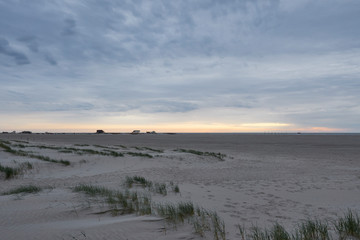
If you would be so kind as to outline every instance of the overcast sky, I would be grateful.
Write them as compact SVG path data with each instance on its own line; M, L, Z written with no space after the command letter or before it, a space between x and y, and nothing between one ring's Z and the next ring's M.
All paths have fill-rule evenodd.
M360 0L354 0L195 0L147 0L141 1L97 0L0 0L0 131L25 130L39 131L92 132L99 128L108 131L129 131L133 129L181 132L290 132L294 131L327 132L360 132Z

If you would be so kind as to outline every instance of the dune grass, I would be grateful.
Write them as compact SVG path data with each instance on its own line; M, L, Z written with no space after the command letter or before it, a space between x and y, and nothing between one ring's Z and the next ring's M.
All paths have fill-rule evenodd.
M15 150L10 146L21 148L34 148L55 150L61 153L72 153L80 155L86 154L89 155L97 155L117 157L124 157L125 154L130 156L137 157L153 158L153 156L147 153L136 152L132 152L128 151L123 153L123 152L114 151L115 148L105 146L101 145L93 145L98 148L102 148L104 150L96 150L88 148L61 147L59 146L35 145L12 144L7 141L0 141L0 147L3 148L7 152L11 153L18 156L27 156L39 159L45 161L54 162L58 162L69 166L70 162L62 160L56 160L37 155L32 154L28 152L21 150ZM160 150L149 148L143 148L145 149L157 152L163 152ZM75 144L75 146L88 146L90 145L84 144ZM143 150L142 148L136 147L136 149ZM120 145L121 147L126 148L125 146Z
M144 150L148 150L154 152L161 153L165 152L163 150L151 148L149 147L143 147Z
M39 155L32 154L32 153L21 150L16 150L12 148L3 141L1 142L0 143L0 147L4 149L4 151L12 154L17 156L28 157L38 159L44 161L55 163L59 163L67 166L71 164L70 163L68 160L59 160L53 159L47 156Z
M127 147L123 145L113 145L115 146L122 147L120 148L127 149Z
M201 156L208 156L216 158L221 161L224 161L226 156L225 154L212 152L205 152L189 149L177 149L173 151L176 151L181 152L188 153Z
M348 210L349 211L343 215L345 216L339 218L331 224L325 221L317 220L319 219L311 220L307 220L299 224L294 228L292 233L287 231L284 227L277 223L273 225L271 229L262 229L255 226L251 227L248 233L243 226L238 225L239 233L241 240L360 240L360 219L358 214L354 211ZM330 232L331 230L333 230L331 235Z
M12 140L12 141L20 143L24 143L28 144L29 142L28 141L18 140Z
M107 202L111 207L113 212L117 214L128 214L133 213L145 215L152 214L162 217L176 229L178 224L183 224L186 222L192 225L195 233L203 237L211 235L214 240L225 240L226 236L225 223L216 212L207 210L203 208L196 206L191 201L174 203L152 203L151 198L141 196L139 193L126 190L122 192L110 190L106 188L87 185L75 187L76 191L83 192L91 196L100 196L105 197ZM288 232L283 226L277 223L273 225L270 229L264 229L254 226L247 230L243 227L239 225L239 239L244 240L330 240L334 239L345 240L360 240L360 220L358 214L349 210L345 215L334 222L332 227L327 221L313 220L307 220L297 225L292 232ZM150 186L149 181L142 177L135 176L126 178L133 184L138 184L141 186ZM333 229L333 236L328 232Z
M101 196L105 197L113 194L113 191L110 190L104 187L101 187L89 185L82 184L77 186L73 189L76 192L83 192L88 195L93 196Z
M328 230L329 226L326 222L322 222L319 220L308 220L298 225L294 230L294 233L292 234L285 230L283 226L277 223L273 225L271 229L262 229L256 226L251 227L248 235L244 228L238 225L241 239L244 240L330 240L330 236Z
M32 169L33 167L33 165L32 164L28 162L23 162L25 163L21 163L19 167L12 167L4 166L0 164L0 172L3 172L5 175L5 179L7 180L13 178L18 175L22 173L24 170L28 169Z
M6 173L5 174L5 179L10 179L14 177L20 173L20 169L19 168L15 168L11 167L3 166L0 163L0 172Z
M157 204L155 207L157 214L162 217L176 225L178 222L184 223L185 219L186 219L194 215L195 208L192 202L179 202L181 203L172 204L174 203L169 203L163 204L165 203Z
M22 186L18 187L6 192L3 192L2 195L6 195L21 194L37 193L41 191L42 189L40 187L33 185L28 185L26 186Z
M126 176L125 183L125 187L130 188L134 186L132 185L137 185L147 189L148 191L160 194L166 196L168 192L168 188L172 189L173 192L177 193L181 192L178 185L174 185L173 181L168 185L165 183L159 183L148 180L141 176L136 175L131 177L130 176Z
M109 205L113 215L119 215L136 213L137 214L144 215L151 214L152 211L151 206L151 201L150 197L144 194L140 194L136 192L131 192L127 190L123 191L110 190L104 187L95 186L89 185L79 185L72 189L76 192L82 192L88 195L93 197L97 196L104 197L106 201Z
M153 214L162 217L176 228L177 224L183 224L186 219L188 223L193 225L196 233L208 231L212 232L215 240L225 240L225 224L215 212L208 211L196 206L191 202L167 203L153 203L149 195L133 191L125 190L123 191L111 190L107 188L99 186L85 185L79 185L72 189L76 192L81 192L93 197L103 197L108 205L109 203L110 212L114 215L131 214L148 215ZM131 178L136 179L132 184L136 181L144 185L148 184L148 181L141 177ZM104 213L109 211L104 211Z
M125 156L121 153L114 151L113 151L106 149L106 151L99 151L91 149L82 148L64 147L57 146L37 145L27 145L17 144L12 146L15 146L13 147L26 148L31 148L46 149L55 150L64 153L74 153L80 155L87 154L92 155L92 154L96 155L111 156L117 157L121 157ZM5 150L6 151L15 154L26 154L27 152L19 150L13 150L9 145L12 143L8 143L8 145L0 143L0 147L4 148ZM78 144L76 145L79 146L90 146L86 144L83 145L79 144Z
M143 177L135 175L136 176L128 177L130 176L126 176L125 183L126 187L130 188L135 184L141 185L141 186L145 188L146 187L152 187L153 184L152 181L150 181L146 179Z
M293 238L297 240L311 240L315 239L324 240L329 240L330 238L328 231L328 224L319 220L307 220L299 225L299 227L295 230L295 234Z
M350 210L348 210L348 211L344 216L339 218L334 224L335 225L335 229L338 235L340 240L344 240L349 238L353 238L360 239L360 219L358 214Z
M105 149L101 151L87 148L62 147L57 146L37 145L33 145L13 144L12 146L20 148L33 148L46 149L55 150L62 153L72 153L80 155L86 154L91 155L97 155L117 157L124 157L124 154L135 157L140 157L153 158L153 156L147 153L135 152L131 152L129 151L124 153L112 150L110 150L115 148L99 145L95 145L93 146ZM4 149L5 151L18 156L25 156L45 161L64 164L65 165L70 165L70 162L66 160L56 160L45 156L33 154L29 152L21 150L16 150L11 147L11 143L7 141L0 141L0 147ZM78 146L89 146L86 144L75 144Z
M82 147L89 146L88 144L74 144L74 146L78 146Z
M198 234L203 237L205 236L206 232L210 232L213 236L214 240L226 240L225 222L220 218L216 212L212 211L205 210L204 208L194 206L193 202L187 201L189 202L183 202L175 203L157 204L155 208L158 215L163 217L170 222L175 226L179 223L183 223L187 218L188 223L192 224L194 231Z
M125 152L125 154L136 157L140 157L153 158L153 156L149 154L145 153L135 152Z

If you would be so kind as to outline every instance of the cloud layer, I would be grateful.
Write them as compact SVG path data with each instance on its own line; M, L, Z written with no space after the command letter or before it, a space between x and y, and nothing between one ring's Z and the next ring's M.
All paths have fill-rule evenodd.
M304 1L285 0L203 1L65 1L19 1L0 1L0 113L3 117L0 124L5 129L22 127L20 122L13 126L11 119L22 117L24 122L46 122L53 127L63 124L76 126L82 123L106 125L113 130L122 130L135 124L154 127L166 124L170 132L172 126L178 130L183 126L202 126L210 131L247 131L266 131L266 125L269 130L288 131L306 130L313 131L328 130L352 132L360 132L360 41L360 29L357 25L360 19L360 2L356 0Z

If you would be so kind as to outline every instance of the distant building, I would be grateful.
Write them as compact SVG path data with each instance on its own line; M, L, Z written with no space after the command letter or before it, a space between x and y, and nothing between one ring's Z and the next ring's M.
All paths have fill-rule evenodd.
M20 133L25 134L32 134L32 132L30 131L23 131Z
M98 130L97 129L96 134L101 134L106 133L102 130Z
M131 134L140 134L140 130L133 130Z

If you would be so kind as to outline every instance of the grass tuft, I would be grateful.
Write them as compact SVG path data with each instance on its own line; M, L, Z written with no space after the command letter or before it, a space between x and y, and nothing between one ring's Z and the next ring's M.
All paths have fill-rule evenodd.
M0 163L0 172L6 173L5 174L5 179L10 179L14 177L20 173L20 169L19 168L15 168L4 166L3 167Z
M143 147L143 149L148 150L153 152L162 153L165 151L157 149L156 149L148 147Z
M319 220L307 220L298 227L295 232L295 239L298 240L311 240L315 239L320 240L328 240L330 239L328 231L328 227L327 223L324 223Z
M29 185L27 186L22 186L11 190L6 192L2 193L2 195L6 195L19 194L37 193L43 190L39 187L33 185Z
M83 192L91 196L97 196L99 195L104 197L111 196L113 192L108 189L104 187L101 187L89 185L79 185L74 188L75 193L76 192Z
M126 154L131 156L138 157L142 157L153 158L153 156L149 154L145 153L133 152L126 152Z
M143 215L152 213L151 204L151 200L149 196L145 195L141 195L136 192L131 192L127 190L123 192L108 189L104 187L101 187L89 185L79 185L72 189L76 192L82 192L93 197L97 196L104 197L111 208L112 215L118 215L135 213Z
M344 216L339 218L335 223L335 229L339 236L339 240L344 240L352 237L355 238L360 239L360 219L358 214L353 212L349 209L348 211Z
M220 160L220 161L224 161L226 156L225 154L212 152L203 152L195 150L189 149L177 149L173 151L176 151L181 152L195 154L193 155L205 156L209 156L214 157Z
M167 190L168 188L172 189L173 192L178 193L180 192L179 186L174 184L173 182L170 182L170 186L167 186L165 183L155 183L140 176L134 176L130 177L126 176L125 182L125 186L128 188L132 188L134 184L140 186L144 188L147 188L148 191L157 193L166 196L168 192Z
M13 154L13 155L27 157L38 159L44 161L55 163L59 163L67 166L71 164L70 163L68 160L61 160L51 159L50 157L39 155L32 154L32 153L21 150L17 150L13 149L8 145L7 146L3 140L1 143L0 141L0 147L4 149L6 153L7 152Z
M225 227L224 223L215 212L211 212L198 207L195 207L192 202L180 202L176 204L172 203L160 204L153 204L150 197L147 195L129 191L130 190L120 191L110 190L104 187L101 187L89 185L79 185L72 189L76 192L82 192L88 195L104 197L111 210L98 213L97 214L105 213L110 211L114 215L135 213L142 215L156 214L159 216L163 217L169 222L173 224L175 228L178 223L184 223L187 218L189 223L192 223L196 233L204 236L205 231L212 231L215 240L225 240ZM132 178L128 177L127 179L132 181L133 184L136 181L145 184L149 181L141 177L137 176Z
M269 234L271 239L276 240L289 240L291 239L290 234L286 231L284 227L277 223L272 227L272 228Z

